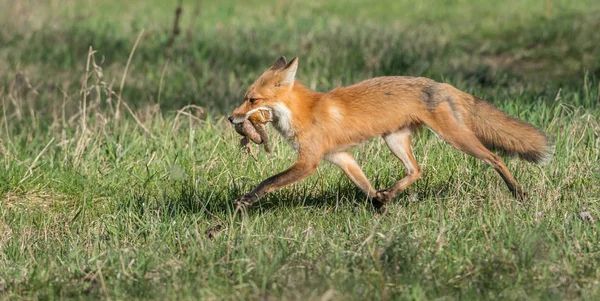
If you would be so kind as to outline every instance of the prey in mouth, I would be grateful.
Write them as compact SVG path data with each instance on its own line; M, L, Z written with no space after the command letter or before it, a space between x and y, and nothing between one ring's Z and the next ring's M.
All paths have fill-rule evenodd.
M271 153L271 147L269 138L266 132L266 124L272 121L272 115L271 110L264 108L258 108L251 111L247 114L247 118L236 118L230 117L229 119L234 125L235 131L243 137L240 141L241 146L256 160L256 158L252 152L249 142L251 141L259 145L263 145L265 150L269 153Z

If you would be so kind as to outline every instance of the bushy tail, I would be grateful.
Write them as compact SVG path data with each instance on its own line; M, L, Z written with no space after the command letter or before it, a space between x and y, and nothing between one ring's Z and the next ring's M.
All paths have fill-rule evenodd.
M475 99L471 125L471 129L482 143L490 150L497 150L510 155L517 155L522 159L539 164L546 164L552 157L553 151L553 147L549 142L546 135L531 125L508 115L483 100Z

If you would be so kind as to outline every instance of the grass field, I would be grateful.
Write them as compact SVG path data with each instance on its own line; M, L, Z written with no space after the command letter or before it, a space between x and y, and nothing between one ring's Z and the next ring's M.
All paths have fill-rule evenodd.
M177 1L0 1L0 299L238 299L242 300L515 299L600 299L600 90L600 1L537 0L485 1L448 0L403 1L183 1L179 34L171 41ZM239 137L223 117L240 103L247 86L280 55L301 57L297 79L320 92L379 75L426 76L455 85L544 130L556 145L555 158L543 167L506 157L509 168L530 196L525 202L515 201L494 169L452 148L426 130L416 135L414 150L425 175L390 204L386 214L375 214L359 191L334 167L325 163L307 180L274 192L248 211L236 212L232 201L267 177L286 168L296 159L292 149L269 128L275 151L270 155L260 151L257 162L239 149ZM389 186L403 175L403 168L379 139L361 145L353 153L377 189Z

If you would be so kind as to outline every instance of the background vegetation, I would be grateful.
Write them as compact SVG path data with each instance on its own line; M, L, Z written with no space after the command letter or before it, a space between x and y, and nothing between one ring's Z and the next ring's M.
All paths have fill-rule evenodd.
M590 0L432 1L266 1L182 1L178 36L173 31L177 1L0 1L0 299L108 298L113 299L436 299L597 299L600 295L600 235L598 231L600 183L599 146L600 2ZM275 146L273 155L260 153L256 162L238 149L239 138L223 117L239 103L247 86L280 55L301 57L298 79L320 92L379 75L425 76L455 85L546 131L556 144L556 158L543 168L509 158L509 167L531 196L526 202L516 202L492 168L453 149L425 130L416 137L415 151L425 176L393 202L384 216L372 212L363 197L337 169L324 163L310 179L275 192L247 212L235 212L231 201L266 177L291 165L294 152L271 131ZM360 146L355 153L366 173L379 190L395 182L405 171L378 139Z

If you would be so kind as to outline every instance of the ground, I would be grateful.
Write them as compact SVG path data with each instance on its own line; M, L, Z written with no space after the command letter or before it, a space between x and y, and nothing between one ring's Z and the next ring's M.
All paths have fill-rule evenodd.
M178 35L172 35L177 1L0 1L0 246L0 299L241 299L245 300L310 299L596 299L600 297L600 208L600 95L598 91L600 71L599 1L516 0L505 3L470 1L243 1L183 1ZM295 159L293 150L270 129L274 153L259 152L256 161L239 150L239 137L223 117L240 103L246 87L281 55L300 57L297 79L320 92L379 75L424 76L452 84L545 131L556 145L555 158L543 167L504 157L530 197L525 201L515 201L494 169L452 148L426 130L415 136L415 152L424 176L391 203L386 214L378 214L369 208L362 194L335 167L323 163L316 174L302 182L274 192L248 211L236 211L232 201L267 177L288 167ZM386 188L404 175L400 164L377 138L352 151L377 189Z

